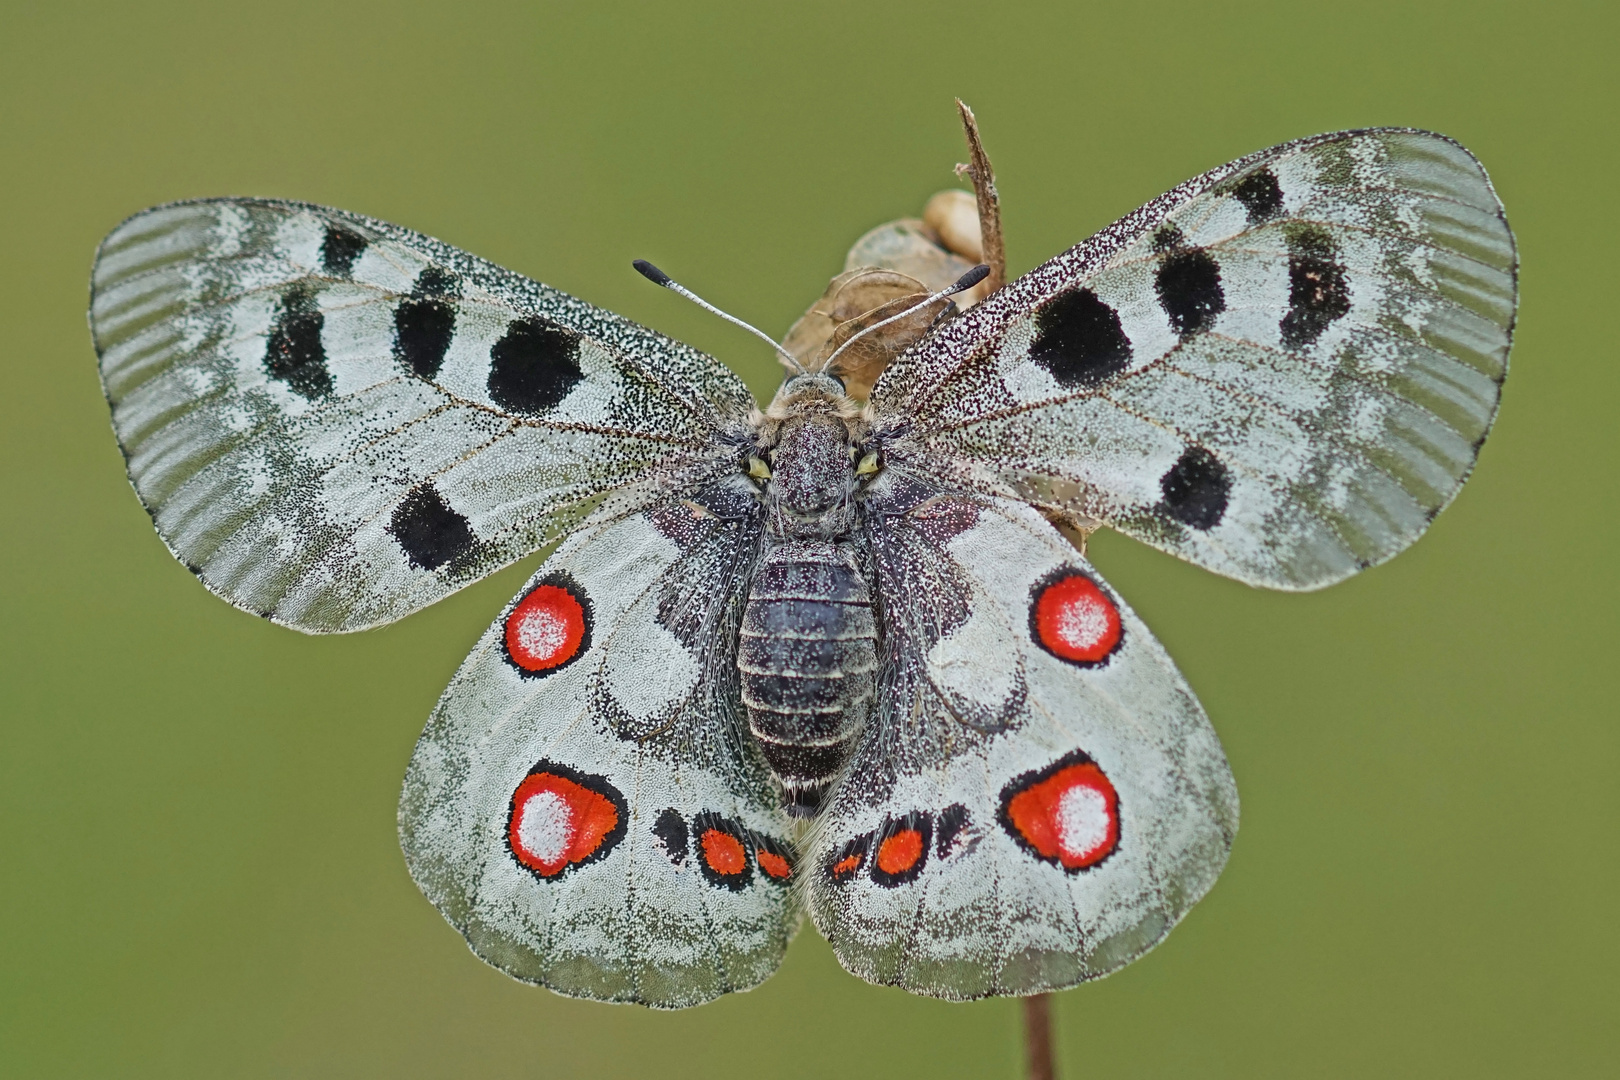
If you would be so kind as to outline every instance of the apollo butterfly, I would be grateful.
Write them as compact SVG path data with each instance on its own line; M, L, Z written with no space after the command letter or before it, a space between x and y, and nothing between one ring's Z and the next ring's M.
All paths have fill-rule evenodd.
M1109 974L1157 944L1217 880L1239 822L1237 793L1218 739L1190 688L1150 632L1086 559L1085 538L1105 526L1246 584L1284 590L1320 589L1391 557L1415 541L1463 485L1496 413L1517 300L1515 243L1485 171L1450 138L1399 127L1337 132L1271 147L1190 180L1016 280L1006 282L994 183L970 122L973 192L942 192L918 218L876 228L779 345L787 376L763 411L725 365L657 333L425 236L353 213L288 201L239 198L176 203L137 213L104 240L94 267L91 324L115 427L135 487L168 547L212 590L238 607L308 633L352 632L394 621L536 550L558 545L469 655L430 717L407 772L398 823L410 874L478 954L514 977L580 997L681 1008L755 985L774 972L806 909L851 973L943 999L1032 994ZM644 262L654 282L687 292Z

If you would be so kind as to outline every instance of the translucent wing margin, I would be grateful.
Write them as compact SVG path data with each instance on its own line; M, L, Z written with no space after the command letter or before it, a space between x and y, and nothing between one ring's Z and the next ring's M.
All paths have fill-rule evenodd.
M1221 574L1258 586L1317 589L1390 557L1414 541L1462 486L1494 417L1506 368L1516 305L1516 251L1500 202L1478 162L1463 147L1439 135L1407 129L1376 129L1317 136L1263 151L1187 182L1008 286L894 364L873 391L874 411L892 428L911 424L912 436L895 444L893 455L952 482L1027 501L1082 526L1105 524Z
M846 968L864 979L950 1000L1036 993L1107 975L1155 945L1216 881L1238 824L1237 794L1217 738L1193 694L1148 630L1053 526L1022 503L941 492L889 476L885 511L870 527L874 578L889 618L879 710L806 845L806 879L812 916Z
M134 485L168 546L212 591L238 606L307 632L353 631L397 619L561 536L593 512L626 513L660 496L659 481L699 484L729 452L723 438L740 430L752 401L740 380L706 356L580 301L414 232L334 209L273 200L231 199L172 204L140 213L113 230L97 252L89 315L114 424Z
M584 530L565 541L479 642L442 697L413 754L400 804L401 842L414 880L481 958L514 977L573 996L675 1009L756 985L774 971L802 915L793 880L798 862L778 790L739 721L735 651L747 572L757 553L759 526L753 497L719 490Z

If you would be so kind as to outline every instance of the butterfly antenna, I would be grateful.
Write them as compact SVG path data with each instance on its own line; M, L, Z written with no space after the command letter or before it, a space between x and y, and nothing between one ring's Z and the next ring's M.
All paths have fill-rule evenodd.
M709 303L671 278L648 261L637 259L632 264L636 271L654 283L674 291L708 311L748 331L768 343L798 374L808 374L800 362L779 343L759 329Z
M862 337L894 322L904 319L928 305L971 288L983 281L991 272L989 265L979 264L964 274L951 285L931 295L897 314L865 328L851 337L829 356L823 367L828 370L837 357Z

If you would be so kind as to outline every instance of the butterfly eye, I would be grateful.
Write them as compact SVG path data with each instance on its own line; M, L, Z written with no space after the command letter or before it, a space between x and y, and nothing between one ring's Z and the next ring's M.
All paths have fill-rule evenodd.
M772 474L770 468L764 460L757 456L751 455L748 459L748 475L756 479L763 480L769 479Z
M857 476L866 476L876 474L880 469L878 452L874 450L867 453L862 457L855 470Z

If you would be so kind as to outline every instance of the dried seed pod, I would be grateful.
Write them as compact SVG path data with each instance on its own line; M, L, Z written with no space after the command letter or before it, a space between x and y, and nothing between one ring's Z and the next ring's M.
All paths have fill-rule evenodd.
M955 308L947 298L918 308L907 316L863 336L837 355L828 370L842 380L849 395L857 399L868 398L872 386L891 361L924 336L940 318L954 314ZM824 347L828 358L845 343L868 327L900 314L922 303L929 295L925 290L898 297L857 317L841 322Z
M977 250L979 231L975 196L963 190L940 191L929 202L924 219L908 218L887 223L865 233L848 252L844 272L833 279L821 298L791 327L781 345L808 371L821 371L837 348L864 328L896 314L953 284L978 262L962 255ZM863 399L888 363L925 334L940 319L972 306L990 292L988 280L953 297L954 305L941 301L862 338L840 357L832 373L843 379L850 396Z
M871 266L863 266L849 270L832 279L825 292L790 329L782 344L807 370L819 370L836 345L829 344L840 324L859 317L897 298L930 291L925 283L903 273Z
M937 193L929 199L923 214L923 224L937 235L945 248L973 264L982 263L984 250L976 198L972 193L957 189L948 189Z
M845 263L846 271L860 267L878 267L903 273L922 283L928 291L937 291L950 285L974 265L945 249L939 241L939 237L919 219L909 218L890 222L873 229L861 237L850 250Z

